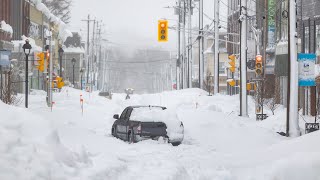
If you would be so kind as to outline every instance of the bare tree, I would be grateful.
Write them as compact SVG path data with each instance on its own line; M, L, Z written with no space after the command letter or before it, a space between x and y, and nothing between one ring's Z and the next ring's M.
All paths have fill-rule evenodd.
M12 73L13 69L12 68L9 72L5 73L5 77L6 76L4 85L0 93L1 93L1 98L0 100L4 102L6 104L13 105L17 105L21 103L21 98L15 95L14 90L15 83L12 82Z
M204 80L203 85L204 83L204 90L208 91L209 93L213 93L213 89L212 86L213 82L212 81L211 74L208 70L206 77L208 77Z
M275 110L280 106L281 99L280 90L280 86L277 82L274 87L275 87L275 90L273 94L272 94L270 98L266 99L265 104L268 108L269 109L272 111L273 115L275 114Z
M70 22L71 16L71 10L72 0L43 0L43 2L49 9L53 14L60 18L63 22L68 23Z
M253 97L254 101L255 99L256 105L256 113L259 112L261 112L263 107L262 107L265 103L266 97L265 99L266 95L263 87L264 86L265 80L260 80L262 81L257 81L255 84L255 93Z

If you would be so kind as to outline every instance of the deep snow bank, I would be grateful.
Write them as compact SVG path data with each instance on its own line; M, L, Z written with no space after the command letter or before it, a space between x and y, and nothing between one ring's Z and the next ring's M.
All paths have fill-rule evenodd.
M268 180L272 179L283 180L294 180L299 179L316 180L320 179L319 165L320 149L318 142L320 138L320 133L317 132L293 139L280 136L276 132L284 126L282 108L275 115L262 122L257 122L252 115L254 111L254 103L249 99L250 118L242 118L238 116L239 102L238 96L228 96L218 95L210 97L203 90L193 89L155 94L133 95L130 100L125 100L125 94L115 94L113 100L99 97L97 93L88 93L68 88L64 88L61 93L54 93L55 105L52 112L45 106L45 93L35 90L30 97L30 106L29 110L5 105L0 102L0 179L10 180L15 179L60 179L77 180L88 179L93 180L152 179L157 180L170 179L193 180L205 179L228 180ZM129 144L111 136L110 131L113 122L112 115L121 112L125 107L132 105L159 105L168 107L185 126L185 138L183 144L177 147L155 141L146 141L135 144ZM84 112L82 116L80 107L80 94L84 101Z
M64 146L60 140L56 130L52 129L52 123L48 120L36 114L32 113L25 109L6 105L0 101L0 179L12 180L16 179L66 179L71 178L81 167L90 165L87 152L83 149L79 149L79 153L73 152Z

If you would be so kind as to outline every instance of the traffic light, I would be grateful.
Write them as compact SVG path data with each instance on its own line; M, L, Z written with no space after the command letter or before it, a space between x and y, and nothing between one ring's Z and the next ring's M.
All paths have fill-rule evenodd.
M57 88L60 89L64 86L63 78L58 76L56 78Z
M234 73L236 68L235 65L236 67L235 59L236 61L236 56L233 54L228 57L230 61L230 63L229 61L230 67L229 68L232 73Z
M257 76L260 76L261 75L263 71L262 66L263 68L262 63L262 56L261 55L257 55L256 58L255 71Z
M167 42L168 40L168 21L166 20L159 20L158 23L158 42Z
M251 83L247 83L246 86L247 91L253 90L252 89L252 84Z
M44 71L44 53L38 53L37 56L38 60L39 58L38 62L37 69L42 72Z

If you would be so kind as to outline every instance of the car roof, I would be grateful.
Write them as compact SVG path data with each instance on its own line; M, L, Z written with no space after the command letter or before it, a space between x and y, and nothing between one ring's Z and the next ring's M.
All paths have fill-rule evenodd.
M136 106L128 106L131 108L137 108L146 107L153 108L151 107L162 108L164 110L168 108L161 106L154 106L148 105L150 106L144 105L138 105Z

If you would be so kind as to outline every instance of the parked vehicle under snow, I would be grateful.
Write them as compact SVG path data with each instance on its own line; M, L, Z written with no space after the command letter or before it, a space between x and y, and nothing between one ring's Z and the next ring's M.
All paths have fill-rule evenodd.
M114 115L115 121L112 127L112 135L123 140L131 142L136 142L147 139L153 139L155 140L161 137L168 139L168 142L175 146L180 144L183 140L184 136L184 127L182 122L178 120L177 116L174 111L167 110L167 107L153 106L130 106L125 108L120 117L118 114Z

